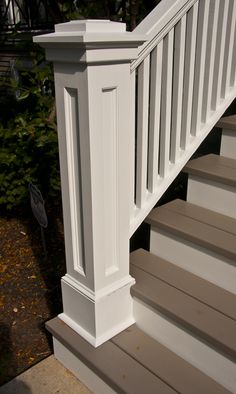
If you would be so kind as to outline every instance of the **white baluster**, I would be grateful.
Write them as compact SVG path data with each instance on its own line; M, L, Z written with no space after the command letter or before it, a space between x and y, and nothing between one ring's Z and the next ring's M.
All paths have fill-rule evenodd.
M199 4L198 26L197 41L196 59L195 66L194 91L193 100L192 115L191 134L195 136L200 132L202 119L202 104L204 89L204 75L206 59L207 37L207 32L209 12L210 0L202 0Z
M182 124L181 143L181 147L185 150L188 145L190 137L191 122L192 114L193 87L194 77L195 58L197 29L198 11L198 3L197 1L188 13L187 18L186 45L185 61L184 78L184 86L183 107Z
M162 40L154 50L153 50L151 58L151 70L150 93L150 112L149 135L148 164L148 187L149 191L153 193L157 184L159 175L159 147L160 125L160 116L161 100L162 78L162 64L163 44Z
M163 44L162 86L161 107L161 120L160 143L160 167L159 171L161 177L165 177L168 173L170 162L170 144L171 122L172 100L172 89L173 67L174 29L172 29L164 39Z
M172 128L171 145L171 149L170 156L171 162L175 163L178 158L179 153L180 149L181 127L182 123L182 113L183 91L184 63L185 55L186 26L187 18L186 13L176 26L175 31L175 45L174 66L173 89L172 119Z
M138 102L137 125L137 148L136 155L137 153L136 163L136 204L138 207L142 207L145 201L147 192L147 162L148 140L149 107L149 85L150 63L150 56L147 56L141 64L138 69Z

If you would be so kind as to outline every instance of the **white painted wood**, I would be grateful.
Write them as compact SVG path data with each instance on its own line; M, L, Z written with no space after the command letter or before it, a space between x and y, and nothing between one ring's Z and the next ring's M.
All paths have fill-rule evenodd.
M130 217L132 217L136 207L135 203L136 187L136 157L135 159L136 153L136 99L136 70L133 72L131 72L131 88L133 93L131 96L130 108L131 114L131 119L130 142L130 146L131 148L130 153L130 157L129 166L131 175L130 182L130 193L129 191L130 199Z
M211 106L212 110L216 110L218 104L219 104L221 97L221 88L222 84L223 66L225 49L226 31L227 27L227 23L229 4L229 0L225 0L220 3L219 21L217 29L217 36L216 53L214 69L213 87L212 94L212 101Z
M235 262L201 247L165 231L158 229L152 228L150 238L150 252L162 258L167 260L180 267L210 282L235 294L236 294L236 275Z
M154 49L151 55L151 69L150 92L150 111L149 134L148 161L148 190L153 193L157 185L159 174L159 149L160 127L160 115L161 101L162 79L162 69L163 47L163 41L161 41L159 45Z
M221 146L220 155L224 156L229 158L236 159L236 134L235 130L231 130L223 129L222 132L221 142Z
M71 232L72 240L72 249L74 265L74 269L79 272L83 276L85 276L84 266L85 262L84 238L83 240L84 232L82 231L83 225L83 202L81 178L81 156L84 145L84 141L82 141L82 135L81 137L76 133L79 127L78 122L78 99L77 90L72 88L64 89L65 117L65 125L67 136L66 152L67 156L71 160L68 160L68 178L69 188L71 192L69 196L71 209L70 212ZM78 184L73 180L78 179Z
M202 122L205 123L209 117L211 113L211 98L212 96L214 69L215 56L218 56L216 52L217 30L220 4L220 0L211 0L210 9L213 11L209 13L209 19L207 40L206 47L206 63L204 79L204 85L202 107Z
M222 86L222 73L226 69L224 45L234 26L226 27L230 0L222 1L217 19L218 3L195 0L163 0L149 16L131 33L126 32L123 24L107 21L75 21L58 25L55 33L37 37L33 40L46 48L47 59L54 61L64 220L66 248L67 273L62 280L64 311L60 318L95 346L110 338L133 322L132 303L129 290L134 281L129 274L129 237L143 220L236 96L236 87L230 89L224 99L220 101ZM191 123L200 124L202 107L201 100L206 97L209 117L195 138L191 134ZM232 66L227 66L227 77L234 86L235 80L236 52L231 37L227 52L232 58ZM236 201L229 189L225 195L225 188L219 192L219 197L232 211ZM135 141L135 71L138 66L138 98L137 141ZM209 195L208 201L215 200L216 185L208 185L206 189L199 189L198 194ZM209 31L207 21L214 8L218 24L213 20L212 42L208 44ZM204 72L205 64L214 70L207 80L208 88L205 84ZM202 10L198 19L199 3ZM205 56L210 47L210 57ZM158 126L160 124L160 140L158 132ZM195 97L194 79L197 92ZM176 52L174 56L174 41Z
M165 177L169 171L170 161L170 146L171 124L172 98L173 69L173 59L174 37L174 30L171 30L168 34L163 41L163 53L162 76L162 83L161 106L161 118L160 141L160 163L159 172L161 177Z
M187 200L192 203L215 211L233 217L231 218L236 218L236 191L234 187L221 184L217 182L202 179L198 177L191 175L188 180Z
M137 138L136 179L136 204L138 207L142 207L145 201L147 192L147 171L148 149L148 140L149 118L149 86L150 64L150 56L147 56L141 64L138 69L138 94L137 101L138 99L137 110Z
M140 39L125 32L125 25L102 21L75 21L75 22L57 26L56 32L45 36L36 37L36 41L45 47L48 58L54 60L55 80L61 175L66 252L67 273L62 280L63 306L64 311L60 318L96 347L133 323L132 306L132 299L130 295L130 287L134 282L129 273L129 229L131 173L130 164L132 117L130 106L132 94L132 81L130 73L130 61L137 56Z
M63 364L65 368L69 370L82 382L94 393L99 394L115 394L116 392L101 379L77 357L59 341L53 337L53 341L54 353L57 360Z
M160 2L146 18L134 29L134 33L139 34L145 34L148 39L146 44L140 46L138 58L132 62L131 68L133 69L137 67L143 60L154 48L173 28L178 22L188 11L197 0L166 0Z
M197 42L196 57L195 66L194 89L193 102L192 111L192 115L191 134L195 136L200 132L201 125L202 121L202 105L204 85L204 76L206 59L207 39L207 34L208 22L210 6L210 0L204 1L199 1L198 21Z
M233 49L232 59L230 75L230 87L235 86L236 76L236 34L234 34L234 38Z
M232 64L233 48L235 36L236 14L236 7L235 2L230 2L229 5L228 16L226 33L225 48L224 58L223 69L222 83L221 90L221 98L224 98L230 86L230 75Z
M66 33L66 35L74 33L78 36L78 31L82 33L97 33L95 34L104 33L109 33L110 35L116 33L126 33L126 25L123 23L113 23L109 20L102 19L98 19L94 20L92 19L90 20L73 20L66 23L60 23L55 26L55 33ZM54 37L55 40L55 34Z
M187 16L185 14L175 27L174 38L174 65L173 86L172 119L172 133L171 137L170 158L171 162L175 163L180 153L180 140L181 136L182 116L183 87L184 68L185 50L186 28Z
M115 283L108 287L103 289L99 292L91 292L90 289L78 284L70 275L66 274L62 279L62 290L63 306L64 312L58 316L63 321L92 345L96 347L105 342L134 323L132 308L132 300L130 300L130 287L135 283L134 279L128 277L126 280L122 280Z
M183 104L182 125L181 144L181 148L185 150L189 143L191 127L192 108L193 94L194 72L195 63L196 45L197 30L198 10L198 2L196 2L189 12L187 16L186 46L185 62L184 75L184 81Z
M196 137L191 137L187 146L186 150L181 152L182 153L175 165L171 164L167 176L164 178L159 179L156 189L153 193L148 193L146 199L144 206L140 209L136 208L132 215L130 219L130 237L143 221L169 186L174 180L184 166L191 157L208 134L224 113L225 111L234 99L236 95L236 88L230 90L230 92L225 99L221 103L218 107L217 111L213 112L207 123L203 127L200 134Z
M136 298L134 298L134 315L138 326L142 330L185 360L219 383L233 393L236 393L236 364L190 334L186 331L183 330L159 313Z

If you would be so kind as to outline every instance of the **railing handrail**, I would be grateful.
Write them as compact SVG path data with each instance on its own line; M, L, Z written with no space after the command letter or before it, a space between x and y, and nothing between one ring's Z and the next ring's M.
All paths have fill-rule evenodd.
M149 55L152 50L163 38L177 23L181 18L192 6L197 0L162 0L153 10L133 31L133 33L138 34L147 35L147 40L139 49L139 54L138 58L134 60L131 64L131 71L137 68L140 63Z

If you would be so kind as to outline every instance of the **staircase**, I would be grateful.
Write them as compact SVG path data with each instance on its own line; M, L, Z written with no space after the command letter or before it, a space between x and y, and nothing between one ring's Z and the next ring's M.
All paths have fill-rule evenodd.
M236 254L236 161L235 116L221 118L236 96L236 2L229 0L163 0L132 32L125 32L125 24L101 20L74 21L56 25L54 33L36 37L34 41L41 44L46 50L47 59L54 62L66 254L67 273L62 279L63 313L46 325L53 336L55 356L96 393L217 393L236 392L235 258ZM189 174L187 201L176 200L155 209L157 203L182 170ZM189 161L216 124L223 129L220 156L209 155ZM151 230L150 252L139 250L129 255L129 240L144 220L149 223Z
M236 115L220 119L218 126L223 127L221 145L221 155L208 155L190 161L183 170L189 174L187 201L175 200L154 209L146 220L151 229L150 252L140 249L132 253L130 257L132 275L137 283L131 288L134 304L135 324L96 350L56 318L47 325L56 340L63 340L70 353L77 356L84 364L82 368L74 365L69 366L96 393L114 392L123 393L219 393L236 392L236 239L236 160L231 157L236 151L232 147L236 142L232 137L236 129ZM96 377L91 378L91 372L81 376L81 370L87 367L91 368ZM62 360L63 350L56 357ZM232 140L226 149L229 136Z

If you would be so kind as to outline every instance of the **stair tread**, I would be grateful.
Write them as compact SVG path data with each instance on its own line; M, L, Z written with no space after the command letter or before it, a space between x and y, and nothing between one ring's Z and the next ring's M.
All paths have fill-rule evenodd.
M183 171L190 174L202 177L202 178L211 180L225 184L229 186L236 186L236 160L222 156L211 154L192 160L190 160L184 168Z
M176 210L170 209L173 205L169 203L152 210L145 221L155 227L161 228L185 239L213 252L223 255L234 262L236 261L236 235L231 232L225 231L225 224L221 227L220 222L221 218L225 220L225 216L220 214L215 213L215 221L217 217L217 227L215 223L212 219L212 212L204 208L205 218L204 222L198 220L193 212L193 217L190 216L191 204L184 202L188 211L188 216L183 212L183 208ZM233 222L234 220L236 225L236 219L231 219L233 227ZM192 203L192 208L194 207Z
M139 249L132 253L130 257L131 264L141 269L151 275L159 279L180 290L230 318L236 320L236 295L233 294L189 272L153 254L142 249Z
M182 394L206 392L210 394L218 394L229 393L229 391L200 371L156 341L142 331L135 325L130 327L96 349L88 343L78 334L58 318L55 318L47 323L47 327L52 334L66 346L102 379L119 393L158 393L162 394L166 393L173 394L177 392Z
M231 130L236 130L236 115L230 115L232 116L227 116L220 119L216 125L216 127L218 127Z
M203 223L208 224L219 229L232 234L236 235L236 220L228 216L194 204L178 199L176 199L165 205L169 210L181 213L185 216L189 217Z
M147 369L140 363L135 360L128 354L120 349L116 344L111 341L105 343L96 348L91 345L72 329L58 318L54 318L49 322L47 322L46 326L53 336L60 341L71 351L85 364L111 387L119 393L132 393L143 394L148 389L148 393L173 394L177 392Z
M204 374L199 370L191 365L186 361L146 334L135 325L134 325L112 339L112 342L119 346L122 350L126 352L165 382L175 389L177 392L185 394L198 394L202 392L213 393L227 392L228 391Z
M132 295L138 298L163 314L200 338L216 347L218 350L231 358L236 359L236 321L228 317L197 300L178 289L177 289L153 276L137 267L131 264L131 275L136 279L136 284L131 288Z

